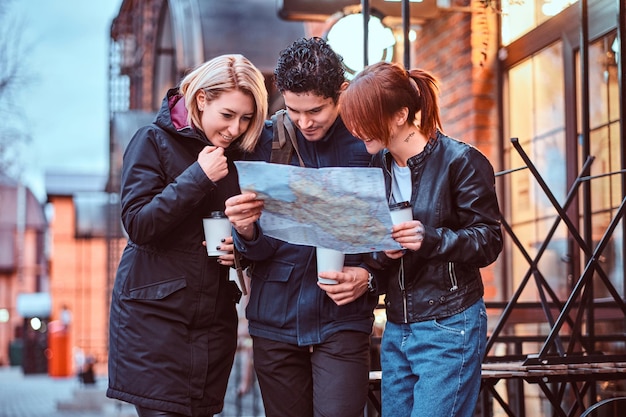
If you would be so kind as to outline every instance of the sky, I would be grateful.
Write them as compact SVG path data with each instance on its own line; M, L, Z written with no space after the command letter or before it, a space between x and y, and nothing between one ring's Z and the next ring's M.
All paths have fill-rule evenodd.
M31 140L27 148L21 150L23 164L22 179L39 198L44 193L43 178L45 173L50 171L76 173L108 173L108 60L111 22L118 13L123 0L13 0L10 13L23 24L22 43L25 47L23 54L29 77L17 98L17 104L24 115Z

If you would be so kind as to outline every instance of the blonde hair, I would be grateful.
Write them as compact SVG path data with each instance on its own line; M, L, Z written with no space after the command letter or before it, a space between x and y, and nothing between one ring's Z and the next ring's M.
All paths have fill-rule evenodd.
M268 94L262 73L246 58L239 54L228 54L216 57L200 65L182 79L179 89L184 98L186 107L188 111L188 122L201 131L201 113L198 107L196 97L200 91L204 91L207 101L212 101L216 99L223 93L228 91L237 90L249 95L253 98L255 105L255 112L248 128L237 142L238 147L245 151L252 151L256 145L268 113Z

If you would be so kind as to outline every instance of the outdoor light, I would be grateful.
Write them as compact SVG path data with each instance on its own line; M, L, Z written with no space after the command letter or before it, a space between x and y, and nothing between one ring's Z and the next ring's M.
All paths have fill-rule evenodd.
M363 16L360 12L345 15L341 14L342 15L331 27L328 31L325 37L327 41L335 51L343 57L347 78L352 79L364 66L364 52L362 47L364 38L363 23ZM394 48L396 41L392 30L384 25L379 17L370 13L368 25L368 59L369 63L374 63L380 61L385 61L389 62L392 60Z
M40 330L42 326L42 323L40 319L36 317L32 318L31 317L30 324L31 328L36 331Z
M3 308L1 309L0 310L0 323L5 323L9 321L10 315L8 310Z

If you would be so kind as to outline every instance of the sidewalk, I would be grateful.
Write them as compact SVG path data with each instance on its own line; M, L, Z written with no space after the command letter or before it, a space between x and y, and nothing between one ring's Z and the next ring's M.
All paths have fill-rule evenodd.
M44 374L24 375L20 367L0 367L0 417L64 417L70 415L57 411L57 401L71 398L73 390L80 386L76 378L52 378ZM83 413L83 417L91 417L91 415ZM94 417L99 415L95 413Z
M53 378L45 374L34 374L24 375L21 367L0 367L0 417L137 417L133 406L122 402L106 398L105 394L107 383L106 378L99 378L95 386L89 387L82 386L76 377L62 378ZM235 366L231 375L223 412L217 416L222 417L264 417L264 411L257 383L250 392L241 396L237 395L236 391L240 378L239 368Z
M104 394L106 384L106 380L99 379L94 387L82 387L76 377L60 378L53 378L45 374L23 374L21 367L0 367L0 417L131 417L136 416L134 409L129 406L106 398Z

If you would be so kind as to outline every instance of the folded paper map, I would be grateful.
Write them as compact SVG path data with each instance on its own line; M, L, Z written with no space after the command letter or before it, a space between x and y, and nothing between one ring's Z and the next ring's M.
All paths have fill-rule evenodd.
M382 171L378 168L356 168L338 167L317 169L261 162L236 161L241 191L252 191L265 201L264 208L260 223L264 234L294 244L324 247L339 250L345 253L362 253L376 251L401 249L400 245L391 238L392 221L385 195L385 189Z

